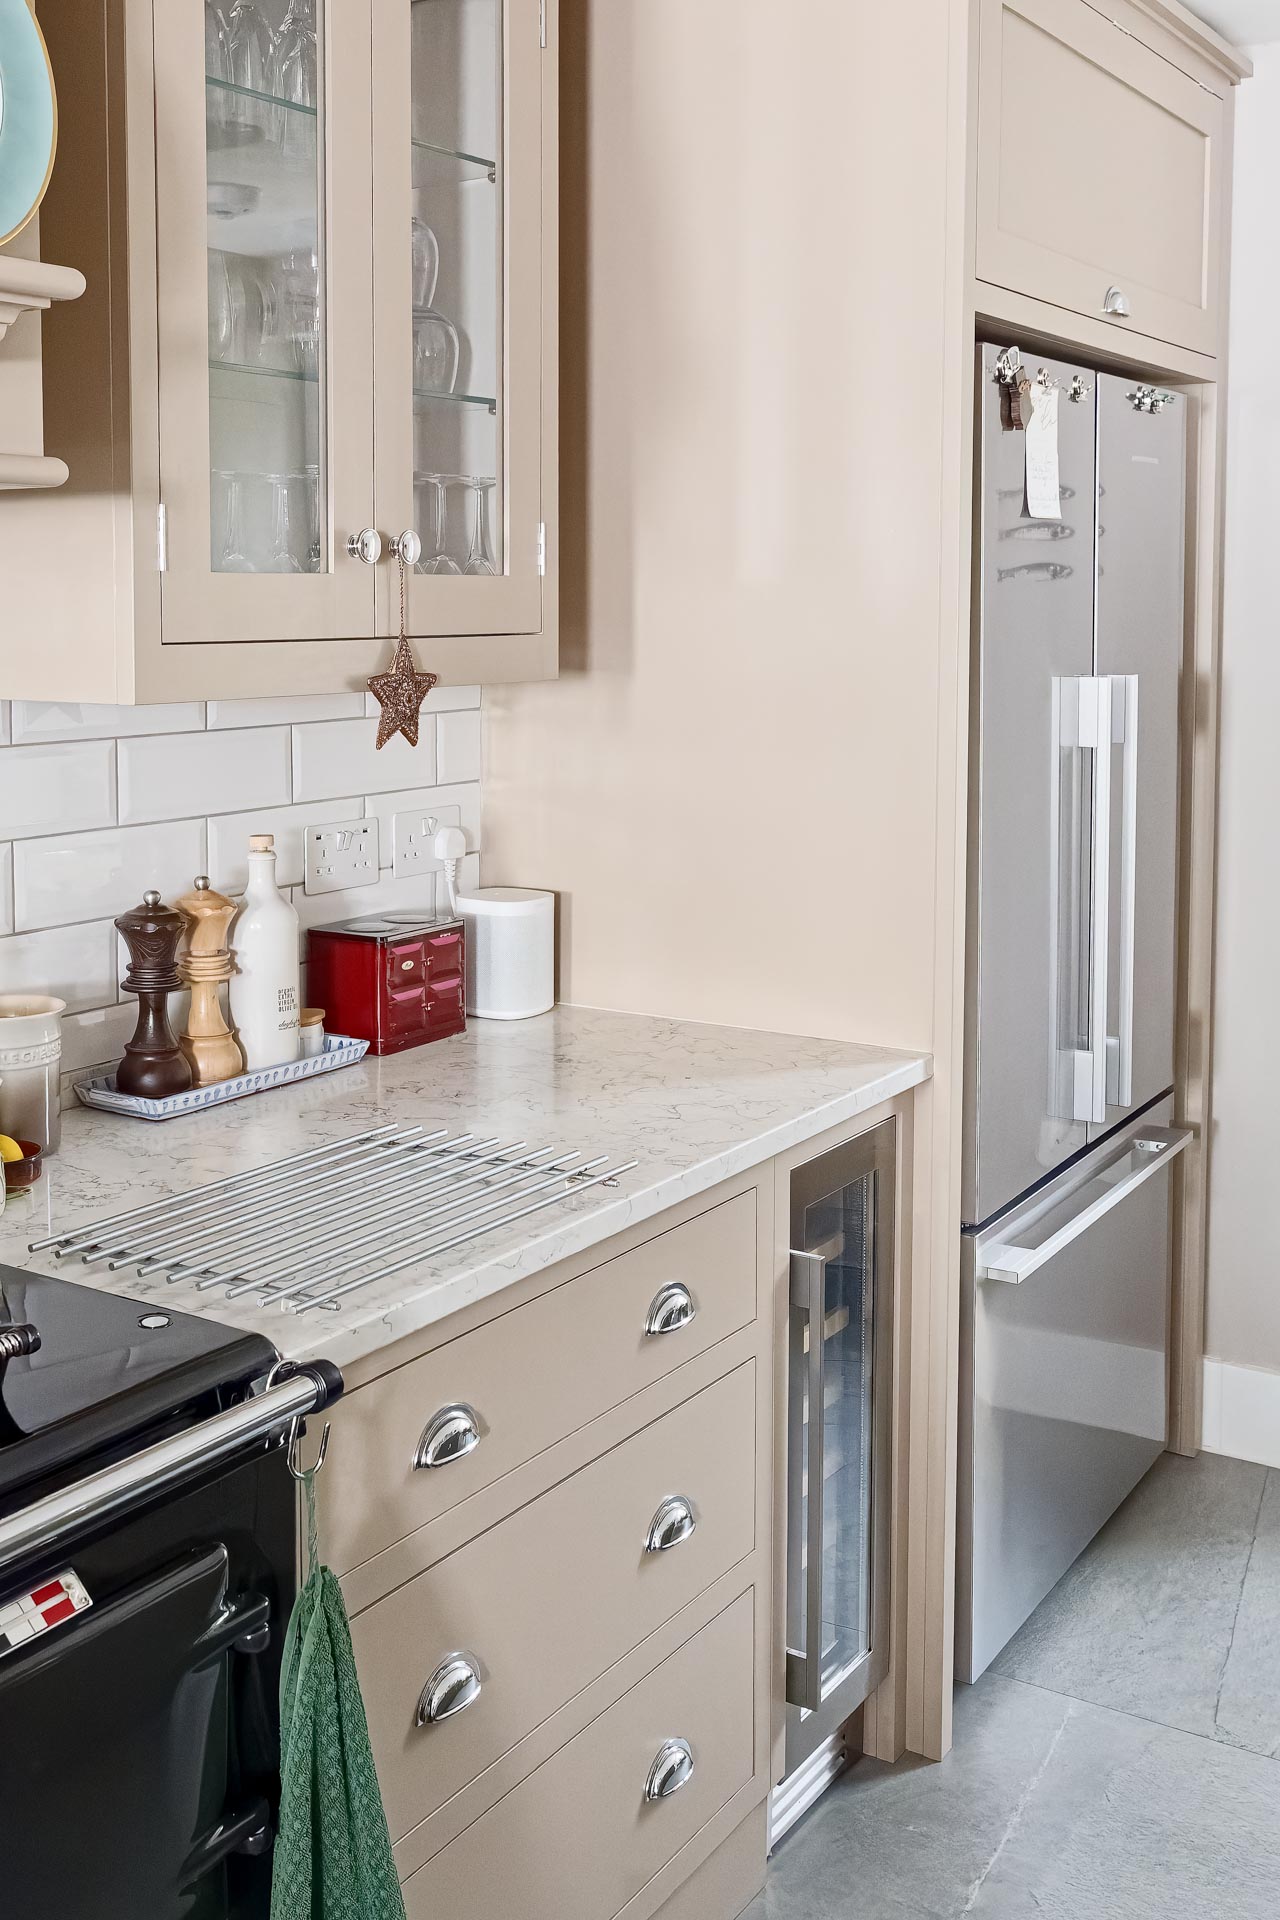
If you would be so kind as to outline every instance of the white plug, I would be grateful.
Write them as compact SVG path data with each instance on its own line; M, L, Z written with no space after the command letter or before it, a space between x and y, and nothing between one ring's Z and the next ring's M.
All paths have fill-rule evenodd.
M434 855L442 862L450 913L456 917L458 913L457 874L459 862L467 852L466 838L461 829L453 826L445 826L436 833L433 844Z

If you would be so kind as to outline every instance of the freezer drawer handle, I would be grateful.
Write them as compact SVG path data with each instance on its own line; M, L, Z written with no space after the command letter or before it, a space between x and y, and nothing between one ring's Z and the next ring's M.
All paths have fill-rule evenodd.
M823 1336L828 1260L818 1252L792 1250L790 1254L790 1297L795 1319L803 1321L806 1334L807 1442L805 1462L789 1450L790 1500L800 1504L806 1477L809 1491L804 1503L806 1523L803 1551L804 1610L804 1652L788 1647L786 1655L786 1700L812 1713L822 1705L822 1600L825 1427L825 1340ZM800 1577L798 1566L788 1568L788 1584ZM793 1338L799 1337L793 1323Z
M1010 1242L995 1242L979 1248L976 1263L977 1279L1019 1284L1048 1263L1154 1175L1162 1171L1189 1144L1193 1136L1189 1130L1158 1127L1149 1127L1126 1139L1111 1164L1132 1153L1137 1161L1131 1173L1088 1202L1059 1230L1033 1249Z

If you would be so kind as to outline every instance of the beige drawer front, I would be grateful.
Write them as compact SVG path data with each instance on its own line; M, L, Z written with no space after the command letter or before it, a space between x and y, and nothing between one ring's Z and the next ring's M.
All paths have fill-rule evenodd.
M982 0L976 270L978 278L1114 325L1117 333L1134 332L1212 355L1217 349L1220 318L1219 282L1227 140L1224 102L1141 42L1142 15L1134 13L1118 25L1084 0ZM1117 288L1128 311L1107 312L1107 294Z
M756 1194L739 1195L348 1395L335 1412L333 1445L317 1488L327 1560L339 1575L363 1563L550 1445L755 1319ZM473 1410L481 1437L474 1450L431 1469L413 1466L427 1423L441 1410L457 1403ZM663 1287L687 1287L695 1310L691 1322L664 1334L645 1334L646 1317Z
M750 1361L357 1616L351 1629L373 1746L393 1841L400 1838L753 1549L755 1525L755 1363ZM416 1725L421 1690L447 1656L458 1651L474 1658L482 1684L475 1701L451 1718ZM697 1525L691 1536L665 1551L646 1551L646 1536L657 1510L673 1494L689 1499Z
M403 1889L408 1920L596 1920L609 1920L748 1782L753 1772L753 1595L748 1591L407 1880ZM693 1770L686 1783L665 1799L646 1800L649 1772L666 1741L683 1739L692 1750Z

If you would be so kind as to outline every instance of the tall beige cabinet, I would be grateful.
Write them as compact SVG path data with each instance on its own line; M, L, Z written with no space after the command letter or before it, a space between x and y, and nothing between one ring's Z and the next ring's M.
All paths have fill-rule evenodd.
M935 1077L915 1100L914 1196L903 1377L904 1711L873 1731L876 1752L944 1753L950 1740L954 1565L960 1119L964 1026L972 458L976 337L1070 347L1146 382L1183 384L1195 422L1185 725L1179 1105L1194 1127L1206 1124L1218 578L1215 551L1232 91L1248 65L1173 0L933 0L911 12L807 0L781 18L760 0L565 1L563 9L562 681L555 687L502 688L486 699L486 877L559 891L561 996L572 1001L932 1050ZM1186 1379L1196 1328L1202 1164L1196 1148L1179 1197L1174 1374ZM1175 1443L1194 1446L1195 1416L1174 1385Z
M7 632L22 637L4 652L5 694L118 702L359 687L399 631L403 562L406 625L441 678L473 682L555 672L557 19L554 0L268 0L236 10L147 0L42 0L41 18L63 102L60 158L42 214L45 249L82 266L89 288L75 310L50 316L44 335L46 438L72 471L60 499L19 504L0 521Z

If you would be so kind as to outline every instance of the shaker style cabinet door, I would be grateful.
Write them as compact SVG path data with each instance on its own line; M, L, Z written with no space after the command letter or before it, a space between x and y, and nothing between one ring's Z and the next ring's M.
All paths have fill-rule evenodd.
M373 194L376 236L375 381L378 524L391 539L408 529L417 536L406 578L408 631L418 636L535 634L542 626L546 507L543 495L543 402L544 144L555 132L544 124L545 15L537 0L373 0ZM399 632L399 575L395 562L379 570L379 631Z
M160 444L162 619L164 644L373 637L376 567L348 551L348 540L374 525L372 398L372 238L369 213L369 19L366 0L245 0L225 13L208 5L159 5L154 8L157 310Z
M1143 20L1119 26L1083 0L981 0L976 278L1114 324L1117 328L1213 355L1219 326L1220 235L1227 165L1225 100L1136 38Z

